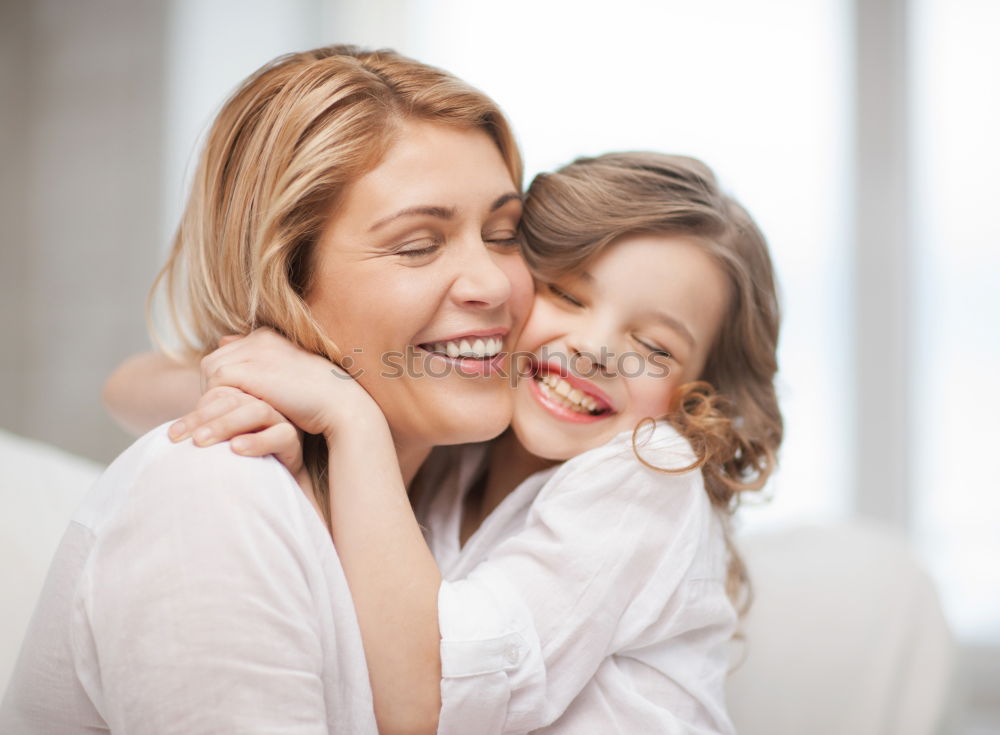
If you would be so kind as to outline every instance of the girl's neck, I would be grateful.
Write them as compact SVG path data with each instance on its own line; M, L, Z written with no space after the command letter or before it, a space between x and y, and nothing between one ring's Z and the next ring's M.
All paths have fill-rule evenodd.
M543 459L527 451L517 438L512 429L508 429L490 444L485 481L477 497L468 497L467 512L472 512L476 527L514 490L527 478L534 473L552 466L556 461Z

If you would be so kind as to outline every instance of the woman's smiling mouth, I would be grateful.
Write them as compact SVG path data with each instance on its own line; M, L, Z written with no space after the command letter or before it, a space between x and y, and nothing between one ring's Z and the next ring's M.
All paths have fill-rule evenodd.
M463 338L433 343L426 343L418 345L421 349L435 354L444 355L452 359L461 358L488 359L493 357L502 351L503 341L501 337L481 337L471 336Z
M444 339L421 343L416 346L434 357L454 366L462 372L468 374L492 374L501 368L506 354L503 350L503 342L508 330L504 329L491 329L480 332L457 335Z

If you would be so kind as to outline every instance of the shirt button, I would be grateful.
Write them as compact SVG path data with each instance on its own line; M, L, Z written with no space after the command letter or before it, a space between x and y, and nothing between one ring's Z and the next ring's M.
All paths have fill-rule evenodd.
M507 661L511 664L516 664L519 659L519 652L517 647L514 643L510 643L505 646L504 655Z

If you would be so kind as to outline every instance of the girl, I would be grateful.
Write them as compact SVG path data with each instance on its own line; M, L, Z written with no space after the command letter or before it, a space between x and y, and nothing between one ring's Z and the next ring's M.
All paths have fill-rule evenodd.
M536 302L517 346L518 368L512 429L488 445L468 445L438 452L413 484L411 498L443 578L438 589L441 678L440 732L531 732L731 732L722 697L727 654L745 581L738 557L728 548L727 522L741 492L761 487L772 470L783 427L773 388L779 315L770 261L764 240L743 208L719 190L711 171L694 159L635 152L584 159L534 181L526 199L524 253L537 279ZM390 449L364 438L375 413L351 381L330 381L328 362L294 348L272 332L231 340L202 363L209 385L237 388L265 400L296 424L305 416L330 438L332 462L338 442L348 445L340 456L358 469L338 476L365 494L381 482L400 484ZM258 419L246 420L253 398L232 411L233 392L214 389L174 439L207 430L216 441L261 427ZM292 471L297 470L296 443L274 442L264 432L236 437L233 449L252 454L279 451ZM472 346L442 342L427 346L443 365ZM440 256L444 245L430 238L413 244L425 264ZM403 544L372 527L363 536L367 544ZM339 554L351 553L333 529ZM363 579L351 591L364 595Z

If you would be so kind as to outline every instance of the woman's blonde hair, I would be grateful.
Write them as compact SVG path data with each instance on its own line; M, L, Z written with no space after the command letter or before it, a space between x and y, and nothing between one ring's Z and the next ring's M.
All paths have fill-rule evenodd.
M154 282L147 304L147 321L154 339L168 352L151 319L154 297L163 288L170 321L186 358L200 357L215 349L220 336L247 333L260 326L270 326L304 348L335 360L341 357L336 344L314 319L303 297L310 285L312 251L317 237L347 186L377 165L402 131L405 121L422 121L483 130L494 140L517 187L521 187L521 158L508 122L493 100L450 74L387 50L367 51L351 46L330 46L279 57L249 76L224 104L208 134L169 258ZM325 452L306 448L307 462L322 504L328 511L325 484L321 480Z
M712 170L694 158L646 152L629 152L582 158L553 173L538 175L528 189L522 223L525 239L524 255L535 276L542 282L553 282L577 272L620 238L635 234L683 235L700 244L720 265L730 284L730 305L698 381L681 386L672 398L672 409L667 418L691 443L699 460L686 470L701 468L708 496L727 522L735 511L743 492L762 489L774 468L784 428L774 386L780 314L772 265L765 239L746 210L731 197L721 192ZM733 545L726 522L730 561L727 590L743 612L752 598L745 568Z

